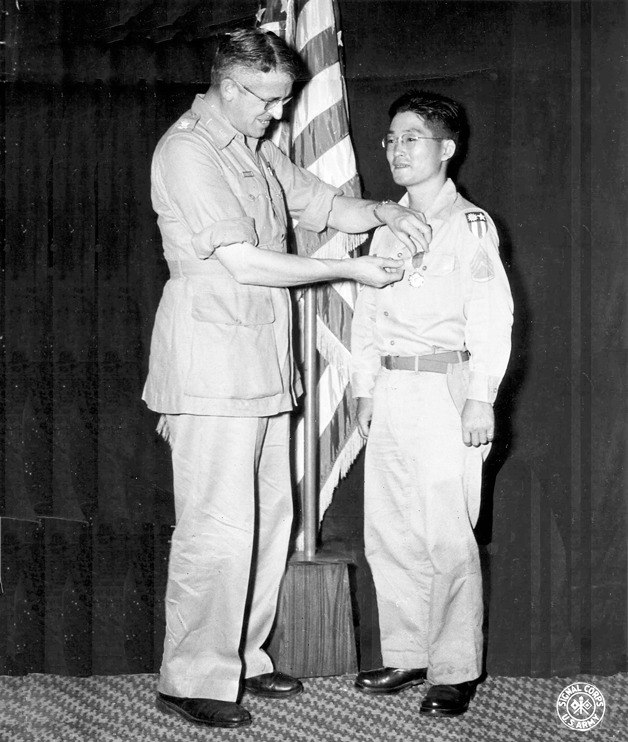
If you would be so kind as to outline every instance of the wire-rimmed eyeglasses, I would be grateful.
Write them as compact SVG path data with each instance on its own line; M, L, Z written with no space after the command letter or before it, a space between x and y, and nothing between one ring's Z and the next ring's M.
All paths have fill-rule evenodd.
M235 84L248 93L252 95L260 101L264 103L264 110L267 111L279 105L285 106L292 100L293 96L288 96L284 98L279 98L267 99L258 95L246 86L235 79L231 78Z
M398 136L386 135L381 139L381 146L387 151L395 148L397 141L401 144L404 149L412 148L421 140L443 140L447 137L441 137L425 136L413 134L402 134Z

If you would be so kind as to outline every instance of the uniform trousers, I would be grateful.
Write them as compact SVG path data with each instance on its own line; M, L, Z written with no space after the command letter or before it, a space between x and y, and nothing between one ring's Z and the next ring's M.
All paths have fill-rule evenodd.
M479 554L473 531L479 512L482 463L489 447L469 448L462 443L460 414L449 393L446 374L426 372L380 370L374 392L374 407L365 460L365 551L373 575L378 604L383 665L402 668L428 668L428 681L441 685L476 679L481 673L483 643L482 634L483 603Z
M166 634L158 691L172 696L236 701L242 678L273 671L272 661L262 648L274 621L280 584L285 570L293 509L289 462L289 412L271 417L235 417L168 415L173 465L176 523L172 538L166 596Z

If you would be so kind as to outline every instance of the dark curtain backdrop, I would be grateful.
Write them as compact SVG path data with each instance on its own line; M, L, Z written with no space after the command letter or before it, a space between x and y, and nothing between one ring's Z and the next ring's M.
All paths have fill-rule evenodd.
M154 434L156 419L140 402L153 317L166 275L149 194L149 159L160 133L207 87L216 34L239 23L252 24L257 0L131 0L22 0L5 4L4 112L2 301L3 407L1 521L0 673L43 672L93 674L155 671L161 651L166 560L173 517L168 449ZM375 199L395 196L379 147L389 101L412 84L448 93L464 102L470 120L470 147L457 178L466 195L495 215L517 306L513 358L497 407L501 438L492 456L478 536L487 569L489 618L488 669L493 674L611 673L627 669L627 515L624 472L625 356L624 352L626 71L622 66L627 24L623 2L480 2L340 0L353 134L365 191ZM325 529L334 539L350 541L359 530L360 467L358 463L330 510ZM376 615L363 564L358 565L364 663L375 656Z

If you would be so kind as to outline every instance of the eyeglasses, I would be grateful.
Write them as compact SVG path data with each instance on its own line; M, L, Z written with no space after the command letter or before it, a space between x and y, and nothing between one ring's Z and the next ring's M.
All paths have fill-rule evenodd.
M231 78L236 85L259 100L264 103L264 110L267 111L281 104L283 106L287 105L293 96L288 96L284 98L277 98L269 99L263 98L255 93L243 84L232 78Z
M411 149L421 140L443 140L447 137L435 137L423 136L412 134L403 134L397 137L390 135L384 136L381 142L381 145L386 151L394 150L396 142L398 142L402 145L404 149Z

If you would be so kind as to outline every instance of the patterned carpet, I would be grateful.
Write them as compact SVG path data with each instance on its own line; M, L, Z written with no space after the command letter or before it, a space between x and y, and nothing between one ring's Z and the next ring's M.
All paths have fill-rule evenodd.
M243 729L229 730L200 727L157 711L154 704L156 675L100 676L77 678L34 674L24 678L0 677L0 741L7 742L245 742L451 742L570 741L603 742L628 741L628 676L561 678L541 679L490 677L480 686L468 714L452 719L432 719L419 717L417 711L426 687L416 687L396 696L374 698L354 691L352 677L317 678L305 680L306 692L294 700L272 701L246 696L244 704L253 714L253 725ZM596 685L605 697L606 711L601 723L592 730L578 732L563 726L556 715L556 700L563 688L576 680L585 680Z

